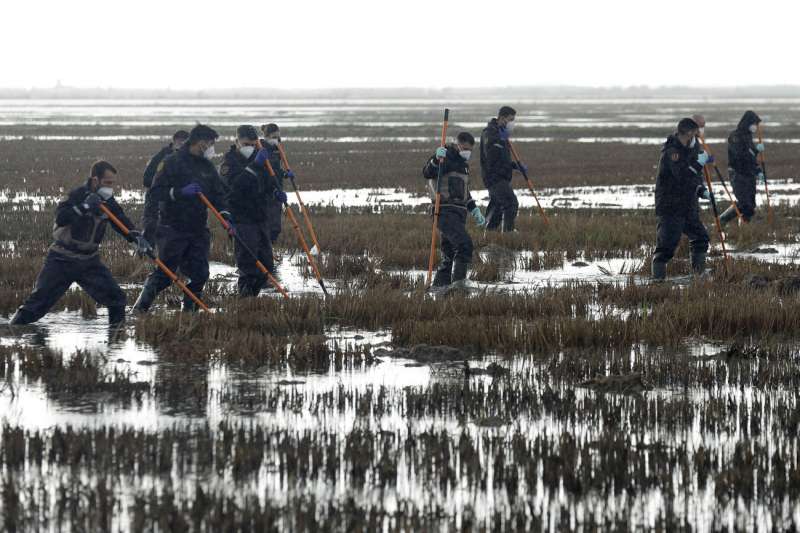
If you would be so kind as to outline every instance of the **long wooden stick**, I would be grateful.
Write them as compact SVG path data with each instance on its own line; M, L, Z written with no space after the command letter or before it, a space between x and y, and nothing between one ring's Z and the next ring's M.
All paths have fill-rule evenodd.
M725 237L722 227L716 202L716 200L713 193L712 186L711 176L707 166L703 166L703 171L708 189L713 213L715 219L715 223L719 236L727 273L730 273L730 258L726 250Z
M763 150L759 155L761 165L764 176L764 183L768 214L768 223L773 225L774 217L772 207L770 203L770 199L767 176L765 152ZM763 144L762 130L761 123L757 123L757 132L759 144Z
M258 258L254 251L250 248L238 234L234 231L233 235L241 245L255 260L257 268L265 275L273 286L283 295L286 300L290 297L285 290ZM230 228L230 224L201 191L198 195L200 199L222 225L227 232Z
M157 257L150 251L148 256L155 265L160 269L188 296L204 311L210 311L204 302L189 289L184 282L180 280L174 272L170 269ZM105 214L122 232L126 236L130 235L130 231L118 217L117 218L106 205L100 203L100 208Z
M526 170L523 170L523 165L515 148L509 139L508 143L513 157L518 167L526 181L530 191L535 201L545 224L549 226L549 221L544 211L534 190L532 182L528 175Z
M432 275L436 254L436 242L438 227L438 222L440 214L441 200L440 186L441 184L442 170L444 166L444 159L440 159L436 184L433 223L432 227L430 252L426 286L430 287L432 283ZM444 109L444 115L440 147L445 147L449 116L449 109Z
M307 228L314 244L314 247L319 255L321 251L320 246L308 212L297 187L294 178L290 178L297 200ZM287 171L291 171L285 151L285 150L281 142L278 145L279 152L284 166Z
M729 190L721 173L718 167L714 161L713 166L716 174L731 203L734 208L738 218L740 222L743 221L742 214L738 207L737 201L733 196ZM700 134L699 138L704 151L710 156L713 155L705 141L704 137Z

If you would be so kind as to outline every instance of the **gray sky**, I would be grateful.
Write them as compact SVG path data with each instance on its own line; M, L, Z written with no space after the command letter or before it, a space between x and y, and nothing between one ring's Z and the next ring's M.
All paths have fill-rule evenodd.
M246 87L316 88L341 87L481 87L511 85L708 85L800 84L800 71L797 67L799 3L788 0L715 0L690 2L642 0L495 0L436 2L420 0L358 0L239 2L184 0L16 0L3 2L0 35L3 56L0 87L51 87L59 80L66 85L82 87L156 88L180 89Z

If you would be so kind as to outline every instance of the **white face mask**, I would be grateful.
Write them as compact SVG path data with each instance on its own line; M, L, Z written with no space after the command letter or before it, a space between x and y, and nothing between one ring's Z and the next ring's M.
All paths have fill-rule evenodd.
M279 144L279 140L274 138L270 138L266 140L267 144L268 144L272 146L276 146Z
M699 135L704 136L704 133L705 129L706 128L702 127L700 128L699 129Z
M245 158L249 159L254 152L256 147L252 146L241 146L240 148L239 146L239 151Z
M471 156L471 150L463 150L459 152L459 154L465 161L469 161L469 160Z
M105 201L109 200L113 195L113 188L109 187L100 187L97 191L98 196L99 196Z
M758 126L755 124L753 124L749 126L749 130L750 132L755 134L758 130Z
M694 148L696 145L696 139L694 136L690 141L688 147L690 148Z
M512 132L514 128L515 124L515 121L511 121L507 123L506 122L505 128L508 132Z
M210 145L204 152L203 155L206 159L211 160L216 154L214 145Z

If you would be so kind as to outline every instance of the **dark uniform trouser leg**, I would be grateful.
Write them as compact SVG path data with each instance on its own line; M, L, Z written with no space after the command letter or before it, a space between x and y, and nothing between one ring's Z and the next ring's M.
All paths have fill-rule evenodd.
M69 288L73 282L77 282L95 301L109 309L109 321L115 323L124 318L124 310L126 302L126 296L114 279L110 271L100 260L98 256L87 259L72 259L55 252L49 252L37 280L35 289L26 301L21 307L26 322L33 322L44 316Z
M472 259L473 249L473 243L466 229L466 210L448 207L442 210L439 220L439 227L442 243L442 252L443 256L442 265L437 273L437 280L439 277L439 273L444 271L443 277L446 276L446 284L459 281L465 279L468 267ZM439 284L434 282L435 286Z
M282 229L282 219L283 205L279 202L270 198L267 202L267 206L268 222L270 230L270 238L273 245L278 239Z
M705 266L706 256L709 246L709 236L705 227L701 221L698 212L695 212L686 218L683 229L683 233L687 235L689 239L691 254L691 264L693 271L699 274L703 273Z
M210 245L210 235L207 229L197 233L184 233L165 226L160 226L158 230L158 243L159 259L173 272L178 271L190 280L186 285L196 296L201 297L203 288L209 276L208 256ZM172 282L162 270L156 269L148 277L141 294L135 306L136 310L146 312L159 292L168 287ZM188 296L184 295L184 310L194 310L195 304Z
M737 200L737 204L744 220L749 222L754 215L756 204L756 176L743 176L737 175L732 179L733 191Z
M237 266L239 272L238 287L240 296L256 296L268 283L267 277L256 265L256 261L252 254L240 243L239 239L244 242L270 272L274 274L274 267L271 240L271 225L267 222L260 224L237 224L238 238L235 243L235 251Z
M109 312L109 322L113 324L123 321L126 302L126 296L113 277L109 269L96 257L80 270L76 278L77 283L94 299L99 303L107 307Z
M37 278L34 290L20 307L18 313L20 317L19 323L30 323L38 320L47 313L52 306L63 296L75 280L75 269L73 265L75 261L52 251L47 254L43 267Z
M498 229L502 220L503 231L513 231L518 210L518 200L509 181L503 180L489 187L490 201L490 206L489 219L486 226L487 230L493 230Z
M159 204L151 198L150 190L148 189L145 196L144 211L143 210L142 226L144 230L144 238L150 243L155 246L156 244L156 235L158 226L159 212Z

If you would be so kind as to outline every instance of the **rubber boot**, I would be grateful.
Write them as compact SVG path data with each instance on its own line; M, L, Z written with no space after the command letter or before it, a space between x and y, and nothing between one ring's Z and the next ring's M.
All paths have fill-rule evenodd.
M737 217L737 215L735 207L731 205L731 206L727 208L725 212L720 215L720 223L723 225L727 224L728 222Z
M666 269L667 265L663 262L654 260L651 265L652 279L655 281L661 281L665 280L666 276Z
M197 304L191 299L188 295L184 294L182 310L185 312L197 312L198 308ZM202 299L202 292L198 291L194 293L199 299Z
M9 322L10 325L24 325L29 324L34 322L38 319L34 314L27 310L22 307L20 307L12 317Z
M467 272L469 267L469 263L457 260L456 260L453 267L452 286L454 288L466 288L466 280Z
M139 314L143 314L148 312L158 293L154 282L151 281L151 278L148 278L144 285L142 290L132 309L133 312Z
M125 321L125 306L114 306L108 308L108 317L109 325L113 326L121 324Z
M704 252L700 252L696 253L691 253L691 265L693 272L697 275L701 275L705 272L706 255L708 255Z
M451 260L444 259L437 270L432 284L432 288L442 288L447 286L451 284L451 276L453 264Z

